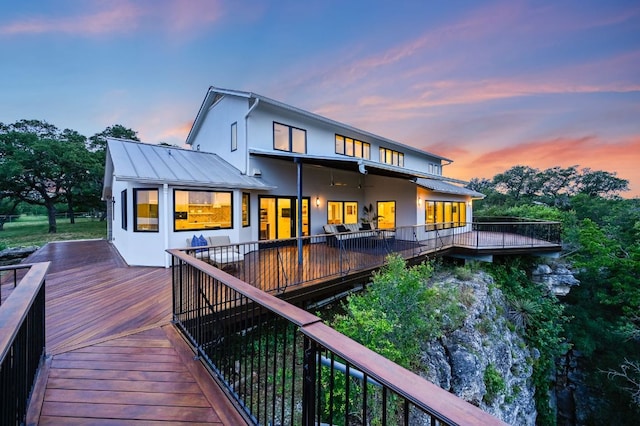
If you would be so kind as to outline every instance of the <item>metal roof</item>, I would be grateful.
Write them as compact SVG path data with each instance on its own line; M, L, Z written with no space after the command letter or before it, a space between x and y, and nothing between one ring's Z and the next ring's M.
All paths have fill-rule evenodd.
M109 138L107 142L107 167L105 171L105 192L111 184L111 174L116 180L125 181L133 181L150 184L169 184L177 186L185 186L215 188L267 190L275 188L259 178L244 175L236 168L216 154L196 151L169 146L155 145L121 139Z
M416 184L425 188L441 193L469 196L473 198L481 199L485 197L485 195L476 191L472 190L456 185L438 180L421 178L416 179Z
M454 162L451 159L422 150L418 148L395 141L329 118L287 104L256 93L237 90L224 89L211 86L208 90L204 100L201 106L186 140L186 144L192 144L194 138L203 122L206 115L209 111L209 107L215 103L219 98L219 96L229 95L259 101L258 109L262 103L297 114L349 132L353 132L371 138L380 142L406 150L412 151L424 156L425 155L450 163Z

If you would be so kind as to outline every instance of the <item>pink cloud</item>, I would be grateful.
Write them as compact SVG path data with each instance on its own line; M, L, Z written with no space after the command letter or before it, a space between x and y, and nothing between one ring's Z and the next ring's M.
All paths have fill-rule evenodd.
M94 35L117 32L129 32L136 27L141 14L140 10L128 2L117 1L108 3L111 7L107 10L100 10L80 15L57 17L36 17L11 23L0 27L0 34L11 35L53 33L76 34L90 34Z
M574 165L617 173L618 177L630 180L630 191L622 195L629 197L640 197L640 170L637 166L636 153L640 152L640 133L614 142L603 140L593 135L576 138L564 137L528 142L482 153L480 146L474 149L470 146L465 155L465 151L459 149L457 154L454 158L455 162L447 171L448 175L466 180L476 177L490 178L516 165L525 165L540 169L544 169L556 166L566 167ZM443 151L442 156L449 156L451 151Z
M219 1L215 0L174 0L154 1L144 0L140 1L120 0L107 2L86 2L87 9L75 11L73 15L59 16L47 16L33 17L13 22L0 26L0 35L10 35L54 33L78 35L93 35L129 33L142 27L159 28L171 33L191 34L196 30L209 27L212 23L220 21L223 11Z

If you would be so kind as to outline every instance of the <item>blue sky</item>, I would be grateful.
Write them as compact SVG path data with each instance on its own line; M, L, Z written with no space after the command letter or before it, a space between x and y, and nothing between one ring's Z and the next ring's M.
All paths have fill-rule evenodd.
M209 86L252 91L455 160L444 172L456 178L491 177L518 163L539 168L576 165L614 172L631 182L630 196L640 196L640 3L636 1L328 1L92 0L32 0L0 3L0 122L11 123L24 118L34 118L90 136L116 123L136 130L143 141L182 144Z

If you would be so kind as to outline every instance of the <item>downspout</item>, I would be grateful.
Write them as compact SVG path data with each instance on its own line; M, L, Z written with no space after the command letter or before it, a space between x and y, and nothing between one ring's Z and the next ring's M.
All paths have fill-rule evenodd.
M166 252L169 248L169 230L170 226L169 213L169 198L168 194L169 192L167 182L163 186L163 194L164 212L163 216L165 225L164 234L164 248L165 264L165 268L169 268L170 264L170 255Z
M260 100L259 98L255 98L255 102L249 109L245 115L245 157L246 155L245 164L245 175L249 175L249 149L248 144L249 140L248 133L249 133L248 126L248 119L250 115L253 111L258 105Z

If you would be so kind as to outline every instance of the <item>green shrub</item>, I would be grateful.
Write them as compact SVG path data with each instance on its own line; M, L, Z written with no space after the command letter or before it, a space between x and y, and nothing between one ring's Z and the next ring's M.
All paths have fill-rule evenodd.
M482 399L489 404L493 403L497 397L505 392L506 388L505 382L499 371L495 367L493 364L489 364L485 370L484 375L484 381L486 392Z

